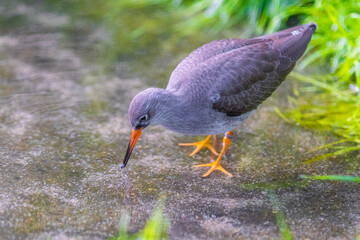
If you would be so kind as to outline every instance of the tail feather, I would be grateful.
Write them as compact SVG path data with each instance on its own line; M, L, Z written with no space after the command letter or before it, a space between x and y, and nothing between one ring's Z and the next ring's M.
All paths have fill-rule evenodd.
M276 33L264 36L262 38L272 39L274 47L280 50L281 54L285 57L289 58L293 61L297 61L304 53L310 41L313 34L317 28L317 24L313 22L308 24L302 25L284 30Z
M315 32L317 28L317 24L315 22L311 22L313 23L310 23L293 27L287 29L274 33L267 35L265 35L257 38L263 38L278 39L292 35L295 35L302 32L308 30L306 29L310 29L313 33Z

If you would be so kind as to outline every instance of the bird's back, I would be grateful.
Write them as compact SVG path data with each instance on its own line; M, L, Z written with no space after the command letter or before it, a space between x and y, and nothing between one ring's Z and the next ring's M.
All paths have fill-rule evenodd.
M304 54L312 35L316 29L316 23L311 23L288 29L272 34L250 39L229 39L214 41L203 46L195 50L178 65L171 75L167 89L190 96L195 101L200 99L212 105L213 110L225 113L229 116L237 116L253 110L270 95L281 83L294 67L297 60Z

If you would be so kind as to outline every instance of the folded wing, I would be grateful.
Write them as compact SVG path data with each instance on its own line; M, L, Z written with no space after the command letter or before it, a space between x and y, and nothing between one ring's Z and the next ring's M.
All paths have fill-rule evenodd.
M274 90L278 87L295 66L296 62L304 53L312 36L317 26L313 23L289 29L273 34L249 40L251 41L264 40L264 42L251 44L242 48L222 65L221 70L223 74L214 91L213 104L213 109L217 111L226 113L229 116L238 116L254 109L261 103L271 95Z
M259 104L269 97L272 93L282 82L295 66L296 62L304 53L313 34L316 29L316 23L310 23L281 31L270 35L249 39L229 39L214 41L203 46L195 50L178 65L171 75L167 88L182 94L187 94L193 98L193 102L204 98L208 99L214 110L225 113L229 116L237 116L255 109ZM193 87L197 85L202 87Z

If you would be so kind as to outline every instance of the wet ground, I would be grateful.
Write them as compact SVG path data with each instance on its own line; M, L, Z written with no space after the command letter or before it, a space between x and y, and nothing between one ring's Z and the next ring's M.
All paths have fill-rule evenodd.
M301 180L300 175L329 174L359 175L359 152L309 164L303 162L313 156L307 151L335 139L322 133L317 133L287 124L276 115L273 106L287 107L287 95L294 84L290 79L244 124L236 130L236 135L223 165L235 176L231 178L217 172L206 179L200 178L206 169L193 169L191 165L209 162L210 153L205 150L193 158L187 156L193 149L177 147L177 142L190 142L201 138L176 135L160 127L152 127L142 135L127 168L120 169L120 165L127 146L131 129L127 117L127 107L133 96L142 89L148 87L146 79L131 71L127 62L114 62L114 71L106 70L101 59L97 58L96 46L107 34L100 28L87 29L75 39L62 30L70 24L69 16L49 12L38 6L30 6L11 1L0 5L0 159L0 239L105 239L116 234L122 209L128 210L131 216L130 231L135 232L143 227L153 210L157 199L166 198L164 213L171 220L170 237L174 239L279 239L287 228L295 239L355 239L360 233L360 185L355 183L310 181Z

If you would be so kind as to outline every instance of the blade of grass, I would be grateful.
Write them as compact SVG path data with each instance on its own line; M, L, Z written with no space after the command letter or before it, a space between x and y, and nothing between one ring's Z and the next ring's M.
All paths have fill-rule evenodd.
M168 239L168 233L169 225L166 219L163 218L163 209L164 201L160 201L157 205L153 214L153 215L146 224L142 235L139 239L144 240L157 240Z
M289 75L299 80L312 84L325 90L327 90L331 92L339 99L346 100L347 98L343 93L334 87L330 85L316 80L316 79L306 76L300 74L296 72L293 72Z
M289 120L291 119L285 118L287 117L283 114L281 112L277 107L274 107L275 112L286 122L289 123L293 123L293 121Z
M355 140L349 139L344 139L337 141L324 145L314 148L308 152L306 153L309 153L317 151L321 149L332 147L332 146L340 143L349 142L353 142L357 140L353 139Z
M338 181L355 182L360 183L360 177L349 176L335 175L316 175L312 176L308 175L300 175L299 177L303 179L320 180L325 180Z
M121 214L121 218L119 224L119 228L118 235L115 239L114 237L113 240L127 240L129 239L128 230L128 226L130 219L130 217L127 211L123 210Z
M163 217L163 212L164 200L162 199L158 201L158 202L155 208L151 217L147 222L143 230L141 230L137 233L130 235L128 233L128 226L130 221L130 217L128 213L124 210L122 213L121 218L119 224L119 231L117 236L110 238L110 240L161 240L168 239L169 221Z
M304 162L307 164L313 163L313 162L325 159L325 158L337 156L342 154L358 150L360 149L360 145L356 146L350 147L344 147L344 149L336 151L331 153L325 154L319 156L306 161Z
M286 222L286 218L284 213L281 209L281 207L277 196L274 190L269 189L269 190L266 191L271 203L273 207L273 211L276 217L278 227L281 234L283 240L294 240L294 238Z

